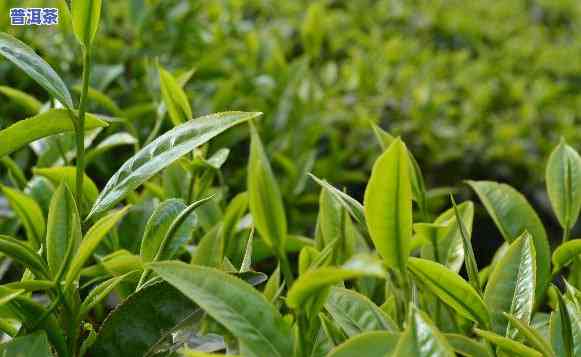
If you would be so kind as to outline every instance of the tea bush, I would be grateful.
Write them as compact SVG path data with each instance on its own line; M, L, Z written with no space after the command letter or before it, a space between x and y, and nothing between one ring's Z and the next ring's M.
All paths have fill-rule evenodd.
M581 356L581 242L573 233L581 208L581 157L565 138L545 134L543 126L555 119L570 126L573 105L552 117L550 99L518 101L503 92L508 84L517 86L521 63L504 64L515 74L491 84L477 83L492 91L474 95L470 77L443 85L451 58L465 68L487 66L493 71L496 56L528 42L503 43L502 38L535 34L549 41L576 31L568 27L578 5L572 2L469 4L380 1L312 3L302 18L303 2L242 2L110 2L74 0L60 5L62 16L58 39L48 40L46 60L14 35L0 32L0 48L4 77L17 78L22 87L0 87L13 104L1 111L17 115L0 130L0 160L7 174L0 188L0 246L2 274L0 289L0 327L5 341L0 347L4 356L368 356ZM472 236L481 224L472 201L455 202L455 188L432 188L441 167L461 158L468 166L481 155L485 165L498 158L511 159L511 144L533 156L516 154L517 162L535 173L541 164L520 159L540 156L550 141L552 149L543 165L546 201L563 236L554 238L526 197L506 183L478 179L463 182L473 191L504 241L489 264L476 259ZM491 16L516 13L524 8L535 11L513 24L497 18L496 31L487 32L486 16L463 21L464 10ZM434 76L408 98L414 71ZM355 181L364 185L363 204L342 187ZM575 73L573 62L568 72L560 66L535 72L541 79L550 72L557 77ZM470 132L490 129L513 133L500 141ZM575 102L572 86L553 98L558 103ZM196 69L176 70L165 65L169 60L181 66L198 57ZM442 137L425 129L426 124L452 131ZM481 153L476 138L499 145ZM530 137L525 147L513 140L521 130ZM532 115L523 121L503 121L517 112ZM224 105L250 110L196 115L221 110ZM79 44L80 68L71 48L73 36ZM527 112L542 103L548 117ZM443 172L445 183L464 172ZM345 36L332 36L335 27L345 28ZM124 65L101 65L110 57ZM528 27L529 15L543 25ZM537 53L527 52L533 60L542 62ZM395 118L384 131L384 118ZM367 51L388 57L362 56ZM490 176L507 174L502 167ZM367 161L373 164L368 176L365 169ZM304 192L309 184L318 194ZM317 207L313 216L304 206ZM130 46L119 43L122 33ZM484 114L499 120L484 121ZM167 30L160 25L178 23Z

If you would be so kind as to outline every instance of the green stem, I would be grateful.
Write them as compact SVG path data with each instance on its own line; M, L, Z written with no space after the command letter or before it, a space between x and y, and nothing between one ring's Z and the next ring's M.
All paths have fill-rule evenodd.
M568 241L569 240L570 232L569 227L563 229L562 243L564 243ZM568 226L568 224L566 225Z
M90 72L91 62L90 57L91 55L89 47L83 47L82 51L83 61L82 86L79 108L78 122L76 128L76 145L77 152L76 175L76 200L80 210L82 206L81 205L84 171L85 161L84 163L85 150L84 145L85 131L85 119L90 77Z
M287 284L287 288L290 289L290 288L294 282L294 279L288 258L285 253L279 253L278 259L280 263L282 269L283 275L285 279Z

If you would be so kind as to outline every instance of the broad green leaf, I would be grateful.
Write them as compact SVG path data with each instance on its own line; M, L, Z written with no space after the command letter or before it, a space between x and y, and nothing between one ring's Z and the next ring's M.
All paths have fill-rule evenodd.
M337 323L350 338L358 334L370 331L379 330L384 330L392 332L397 331L397 326L381 309L365 296L354 291L342 288L331 288L329 295L325 304L326 309Z
M266 299L272 303L276 300L281 292L281 278L280 263L275 270L269 278L264 288L263 293Z
M189 299L168 283L162 282L144 288L131 295L113 311L109 315L102 325L98 333L97 339L89 351L91 356L109 356L142 357L155 350L157 345L171 338L171 334L175 328L196 314L196 306Z
M375 261L352 260L340 267L325 267L309 270L298 278L289 290L286 301L287 305L293 309L299 309L307 311L311 314L316 314L325 302L331 286L343 281L368 276L372 276L380 278L385 278L385 271L379 262Z
M261 113L227 112L205 116L191 120L165 133L149 144L144 147L130 159L124 163L121 167L111 178L92 207L89 217L102 212L114 205L127 195L157 173L184 155L190 152L197 147L204 144L227 129L261 115Z
M581 158L577 152L562 139L558 146L553 150L548 160L546 170L545 177L548 195L556 216L560 224L563 229L569 229L573 227L577 220L581 206Z
M388 266L397 268L404 272L409 252L409 247L412 234L412 202L409 169L409 160L406 147L400 139L396 139L390 146L375 162L365 193L364 202L365 214L370 235L377 249Z
M309 238L300 236L292 235L288 235L285 241L285 247L284 247L286 254L299 252L302 248L307 247L312 247L314 244L314 240ZM266 244L263 240L256 239L253 243L253 261L258 262L273 256L273 252Z
M476 290L468 283L457 274L438 263L423 259L415 258L409 258L409 269L415 278L424 285L427 289L452 308L459 314L486 327L490 325L490 319L489 312L484 302Z
M530 233L534 242L534 246L536 254L536 282L535 297L537 305L542 300L550 279L550 249L545 230L540 219L528 202L525 197L513 188L505 184L487 181L468 181L468 184L474 189L506 241L510 243L512 242L526 231Z
M458 334L446 333L444 336L455 351L458 354L469 357L493 357L488 348L480 342L476 341L475 339Z
M174 77L167 71L158 65L160 85L163 100L167 109L171 120L175 127L191 119L193 116L189 101L182 87Z
M0 93L4 94L15 102L20 105L25 109L27 113L33 115L38 113L42 107L42 103L32 96L26 93L16 89L10 87L4 86L0 86Z
M70 268L67 273L65 286L67 287L79 277L80 272L84 265L91 256L95 250L111 229L116 226L119 221L124 217L130 207L128 206L120 210L112 212L98 220L89 230L85 235L80 245L78 250L71 263Z
M119 133L116 133L108 137L97 145L94 149L88 151L85 159L87 163L91 162L97 157L119 146L128 145L133 145L139 142L138 140L130 134L123 132Z
M575 258L581 255L581 239L575 239L564 243L558 246L553 253L552 257L553 267L554 265L553 271L558 271L564 267L572 263Z
M360 226L364 227L363 231L367 231L366 222L364 208L358 201L354 199L350 196L334 187L326 181L322 180L311 174L309 174L310 177L324 189L325 189L335 197L343 206L349 213L353 219L355 219Z
M70 110L74 109L74 107L71 96L65 84L62 80L49 64L40 57L28 46L19 40L4 32L0 32L0 54L13 63L21 69L54 97Z
M44 177L51 181L56 186L63 182L74 192L76 192L76 167L54 167L50 168L33 168L33 174ZM99 193L96 185L90 177L84 174L82 194L82 206L81 211L86 212L95 201Z
M74 198L72 194L65 183L62 183L55 192L50 205L47 225L46 246L47 261L51 274L53 278L60 278L61 272L65 272L77 250L80 244L82 237L80 218Z
M287 223L281 193L279 188L257 131L255 127L251 124L251 142L250 155L248 163L247 183L249 198L249 205L254 224L262 239L274 250L275 254L284 254L284 250L287 233Z
M8 288L17 290L21 289L23 291L32 292L39 291L43 291L55 288L56 284L52 281L46 280L21 280L21 281L5 284L3 286Z
M318 223L321 230L324 246L335 240L339 240L339 245L345 240L344 219L345 219L342 207L339 200L336 199L328 189L324 188L321 191L319 202L319 218Z
M453 357L455 356L452 348L446 339L438 330L429 319L426 314L416 308L412 304L410 310L405 330L399 339L393 356L436 357L440 356Z
M521 320L509 314L504 313L505 317L509 320L511 325L520 332L521 335L525 337L529 344L530 345L542 353L544 357L556 357L550 345L540 333L534 328L530 326Z
M160 246L172 223L186 207L185 203L181 200L177 199L170 199L160 203L154 211L147 222L141 243L140 254L144 261L147 262L152 261L158 252Z
M551 314L550 324L551 344L557 356L575 357L581 355L581 309L577 301L572 301L566 297L562 297L559 292L558 300L559 299L558 309Z
M527 232L511 244L504 256L495 264L484 293L484 300L491 313L492 321L492 330L499 335L514 338L516 331L510 327L507 318L502 314L505 312L528 324L531 318L534 307L536 274L535 257L535 250L532 239Z
M492 332L478 329L474 329L475 333L481 337L497 346L501 350L508 354L510 356L535 357L542 357L541 353L533 349L514 339L502 336Z
M45 112L24 120L19 121L3 130L0 131L0 141L2 144L0 147L0 157L7 155L23 147L29 143L48 136L65 132L73 131L74 127L69 114L65 109L52 109ZM90 114L87 114L85 124L85 130L101 127L107 127L107 123Z
M216 268L221 268L224 259L223 254L223 242L221 234L221 225L218 224L204 235L196 247L196 249L192 257L191 264Z
M52 355L46 334L42 332L37 332L32 334L15 338L5 343L0 345L0 355L4 357L12 356L19 357L26 357L30 356L47 357L54 356Z
M91 278L111 275L118 276L137 270L143 270L143 262L140 256L134 255L125 250L118 250L101 259L97 265L87 267L81 270L81 276Z
M179 262L159 262L148 265L159 275L191 299L213 318L225 327L239 340L241 356L277 356L284 357L293 355L293 341L290 328L279 313L260 293L249 285L236 278L215 269L189 265Z
M73 28L75 35L80 43L87 48L90 47L98 28L100 19L101 7L101 0L73 0L72 2L71 11Z
M321 328L327 337L330 342L334 345L338 345L346 341L347 337L345 334L335 322L331 320L331 318L324 314L320 313L318 317L321 324ZM298 333L301 333L299 329Z
M131 276L135 276L137 278L138 271L134 271L122 275L113 277L99 284L93 288L85 298L79 308L79 319L83 320L93 307L106 298L116 287Z
M366 332L353 337L331 350L327 357L342 357L365 356L391 356L395 348L400 337L399 334L390 332L370 331L372 332Z
M236 226L242 217L246 212L248 208L248 195L246 191L235 196L229 203L225 211L222 221L222 231L225 255L230 257L234 252L234 247L236 242L233 241L236 228Z
M35 201L20 191L4 186L0 185L0 189L10 204L12 208L24 227L27 236L32 248L39 249L44 242L45 228L45 220L41 209Z
M50 274L48 268L40 256L32 249L22 241L13 238L5 235L0 235L0 252L10 257L29 269L39 278L49 278Z

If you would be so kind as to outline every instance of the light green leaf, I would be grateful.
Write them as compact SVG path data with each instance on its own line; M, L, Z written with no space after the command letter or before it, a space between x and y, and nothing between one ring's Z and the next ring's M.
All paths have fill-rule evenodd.
M290 328L279 313L274 308L261 294L249 285L236 278L215 269L189 265L184 263L176 262L159 262L150 264L151 268L165 280L174 286L198 305L213 318L225 327L238 339L241 346L241 354L247 356L277 356L284 357L293 355L293 341Z
M415 306L411 305L406 328L398 341L397 346L393 355L398 356L431 357L440 357L438 356L454 357L455 355L452 348L446 339L438 330L429 319L426 314L416 308Z
M163 100L168 111L171 120L175 127L191 119L193 116L189 101L182 87L174 77L167 71L160 66L158 66L161 91Z
M51 352L46 334L42 332L37 332L29 335L17 337L1 345L0 346L0 355L4 357L12 356L21 357L33 356L44 357L50 357L54 355Z
M48 265L53 278L60 278L62 272L65 272L71 260L76 253L81 241L82 237L80 218L74 198L66 184L62 183L55 192L50 205L47 225L46 248Z
M29 269L39 278L49 278L50 274L48 268L42 259L38 254L22 241L13 238L5 235L0 235L0 252L12 258Z
M87 48L90 47L99 26L101 7L101 0L73 0L72 2L71 11L73 28L75 35L80 43Z
M138 141L136 138L129 134L124 132L120 133L116 133L108 137L97 145L94 149L88 151L85 159L87 163L91 162L97 157L103 154L116 147L126 145L135 145Z
M581 206L581 158L577 152L562 139L558 146L552 151L547 164L545 176L547 191L549 198L556 216L560 224L563 229L569 229L573 227L577 220Z
M92 308L107 297L118 285L131 276L137 276L138 271L133 271L122 275L113 277L101 283L93 288L86 297L83 301L79 309L79 317L81 320L85 318Z
M534 328L530 326L521 320L517 318L512 315L504 313L505 317L509 320L511 325L520 332L521 335L524 336L530 345L542 353L544 357L556 357L550 345L540 333Z
M34 249L39 249L44 242L45 228L45 220L41 209L35 200L15 189L0 185L0 189L10 204L16 215L23 225L29 242Z
M535 250L532 239L529 234L525 233L511 244L507 252L494 267L485 290L484 300L491 313L492 321L492 330L499 335L514 338L516 331L510 327L507 318L502 314L506 312L529 324L534 309L536 273L535 258Z
M423 259L417 258L409 258L409 269L415 278L419 281L430 291L445 303L451 307L459 314L486 327L490 325L490 319L489 312L484 302L476 290L468 283L457 274L438 263Z
M511 243L526 231L530 233L534 242L534 246L536 254L536 284L535 297L537 305L543 299L545 291L550 279L550 249L545 230L540 219L528 202L525 197L513 188L505 184L487 181L468 181L468 183L476 192L501 233L506 241Z
M63 182L74 192L76 192L76 167L67 166L69 167L34 168L33 169L33 174L44 177L51 181L56 186ZM82 194L81 211L86 212L95 201L99 193L96 185L88 175L84 174Z
M42 107L42 103L32 96L26 93L16 89L10 87L4 86L0 86L0 93L5 95L11 99L16 103L20 105L25 109L27 113L33 115L38 113Z
M65 287L67 287L79 277L80 272L84 265L91 256L102 240L112 228L116 226L119 221L124 217L130 207L129 205L120 210L112 212L98 220L89 230L82 241L78 250L71 263L70 268L67 274Z
M510 356L535 357L542 357L541 353L521 343L516 340L510 338L504 337L495 333L483 330L478 329L474 329L475 333L486 340L496 345L498 348L506 353Z
M227 129L261 115L261 113L226 112L193 119L165 133L149 144L144 147L130 159L124 163L121 167L111 178L97 199L87 219L106 210L115 204L154 175L184 155L190 152L197 147L204 144Z
M141 243L140 254L145 262L148 262L152 261L158 252L160 246L172 223L186 207L185 203L181 200L177 199L170 199L160 203L153 212L147 222Z
M386 332L372 331L370 332L366 332L353 337L341 344L337 346L331 351L327 357L342 357L365 356L391 356L397 344L397 342L400 337L399 333Z
M49 64L36 54L30 47L7 33L0 32L0 54L13 63L21 69L67 108L71 110L75 108L74 107L71 96L65 84L62 80Z
M0 141L2 144L0 147L0 157L7 155L23 147L29 143L48 136L65 132L73 131L74 127L69 114L65 109L52 109L45 112L24 120L19 121L3 130L0 131ZM109 124L87 113L85 124L85 130L101 127L105 127Z
M581 254L581 239L575 239L566 242L558 246L553 253L552 257L552 261L554 266L553 271L559 271L559 270L573 262L573 260Z
M376 305L367 297L352 290L332 287L325 305L326 310L330 313L334 320L345 332L350 337L369 331L382 330L393 332L397 331L397 325Z
M249 207L253 218L253 222L262 239L274 250L275 254L283 254L284 250L287 233L287 222L281 194L279 188L255 126L251 125L251 142L250 155L248 164L247 183L249 198Z
M494 357L490 352L488 348L482 343L475 340L475 339L458 334L446 333L444 336L455 351L458 354L469 357Z
M409 160L406 147L400 139L396 139L384 153L375 162L365 193L364 202L365 214L370 235L377 249L388 266L397 268L404 272L409 252L409 247L412 234L412 201L409 171Z

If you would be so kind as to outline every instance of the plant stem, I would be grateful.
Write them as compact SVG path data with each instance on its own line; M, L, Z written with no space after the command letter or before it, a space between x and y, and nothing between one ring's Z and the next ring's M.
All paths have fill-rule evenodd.
M287 288L291 289L290 288L291 286L294 282L294 276L293 276L288 258L285 253L279 253L278 259L281 265L282 271L287 284Z
M568 241L569 239L570 233L569 228L564 228L563 230L562 243L564 243Z
M83 61L82 84L82 88L79 106L78 123L77 122L76 139L77 158L76 167L76 201L80 211L81 209L81 202L83 189L84 167L85 163L84 162L85 151L84 147L85 129L85 118L89 83L90 79L91 55L89 47L83 47L82 51Z

